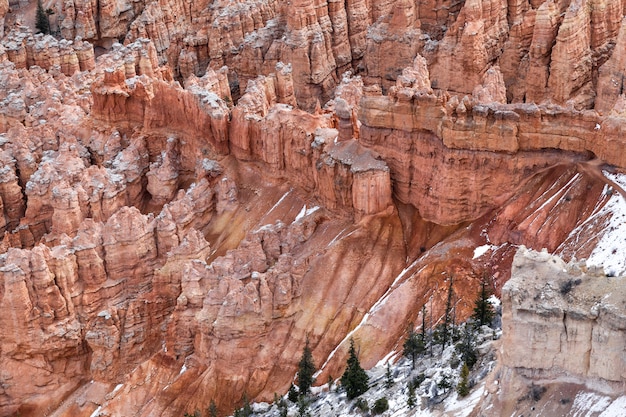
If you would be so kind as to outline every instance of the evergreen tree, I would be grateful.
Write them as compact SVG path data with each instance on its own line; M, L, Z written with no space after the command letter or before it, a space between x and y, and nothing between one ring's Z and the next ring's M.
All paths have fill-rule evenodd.
M243 406L240 411L239 417L248 417L252 415L253 413L249 400L246 393L244 393L243 400L244 405Z
M477 327L484 325L490 325L495 315L494 311L493 306L488 300L492 294L488 286L486 277L484 277L481 283L481 289L475 302L474 312L472 316Z
M417 405L417 401L415 393L415 388L413 384L409 382L408 387L407 406L412 409L413 408Z
M394 383L393 376L390 367L389 362L388 362L385 376L386 376L385 384L385 388L387 388L388 389L392 387Z
M452 305L453 289L453 275L450 276L450 281L448 290L446 306L444 318L444 322L441 327L441 339L442 349L444 351L449 339L449 328L451 320Z
M372 409L372 412L374 415L378 415L383 413L389 409L389 404L387 398L383 397L376 400Z
M276 405L279 412L279 416L282 417L287 417L288 409L287 403L283 397L279 397L275 392L274 394L274 404Z
M369 389L368 382L369 382L369 378L361 366L354 347L354 340L350 338L350 344L349 357L347 361L347 367L341 378L341 383L347 394L348 399L353 399L361 395Z
M310 417L310 413L308 411L308 403L305 398L301 396L298 401L298 412L297 416L300 417Z
M313 360L308 338L307 338L306 342L299 365L298 372L298 386L300 395L305 395L310 392L310 388L314 382L313 376L316 370Z
M287 417L288 415L288 407L284 399L281 399L281 401L278 406L279 414L280 417Z
M207 416L210 417L218 417L218 412L216 404L214 400L211 400L210 404L206 411L207 411Z
M443 390L445 394L446 393L447 393L450 388L452 388L452 382L449 375L447 374L443 374L441 379L437 383L437 388Z
M48 15L43 7L41 0L38 0L36 12L36 21L35 26L37 30L41 33L46 34L50 34L50 23Z
M412 369L415 369L416 358L425 351L425 347L424 342L420 335L411 329L407 338L404 343L403 348L403 355L411 359L412 363Z
M469 384L468 380L469 374L469 369L468 365L464 362L461 372L460 376L461 380L457 386L457 391L460 397L464 397L468 395L469 393Z
M472 326L468 322L465 327L461 341L456 347L457 352L459 353L463 362L471 369L478 360L478 354L475 345L475 340L474 334L472 330Z
M299 395L299 393L294 384L292 383L288 392L288 398L291 402L296 403L298 399Z
M427 341L426 334L426 305L424 304L422 308L422 324L421 337L424 344L425 346L426 344L426 339Z

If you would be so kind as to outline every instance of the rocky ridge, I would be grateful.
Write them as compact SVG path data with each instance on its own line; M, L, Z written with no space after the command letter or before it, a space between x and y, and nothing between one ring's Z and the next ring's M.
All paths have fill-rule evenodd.
M387 90L418 53L425 57L431 70L434 88L462 95L471 93L491 68L500 67L505 85L507 101L517 103L552 103L581 110L593 108L608 112L621 92L617 75L624 72L617 62L621 53L622 6L618 0L568 1L559 3L518 1L511 3L503 0L461 2L433 1L418 5L402 0L375 2L294 1L285 3L268 0L249 2L218 2L194 1L188 4L167 0L156 2L106 2L97 4L75 1L54 3L60 33L65 39L83 38L108 49L117 40L129 44L140 38L150 38L153 42L161 64L168 63L176 76L203 75L208 65L215 70L225 65L229 67L229 81L244 92L247 82L260 74L270 75L278 62L290 63L293 67L295 95L301 107L311 110L328 100L346 70L356 69L368 84L378 84ZM615 68L616 73L609 76L608 67ZM610 61L604 72L599 69Z

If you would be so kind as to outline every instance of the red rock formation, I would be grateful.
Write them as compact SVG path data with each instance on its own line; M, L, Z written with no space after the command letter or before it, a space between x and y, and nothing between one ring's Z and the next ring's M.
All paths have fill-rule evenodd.
M236 157L246 160L259 160L265 162L275 175L284 175L306 190L315 190L327 207L334 209L347 209L362 214L373 214L382 211L391 204L390 180L387 166L355 141L337 144L338 132L333 129L320 129L331 124L327 115L313 115L288 107L276 105L273 78L259 78L248 83L248 89L233 112L233 129L231 138L231 151Z
M484 74L482 84L475 88L472 94L476 104L486 104L495 103L506 104L507 100L506 95L506 89L502 73L500 72L500 68L496 66L488 69Z
M47 70L58 67L63 74L70 76L76 72L93 69L95 65L92 45L77 39L75 42L63 40L59 41L49 35L38 34L33 36L26 27L21 26L11 30L7 35L8 41L7 56L8 60L14 63L17 68L29 68L35 65Z
M555 44L552 51L550 67L550 76L548 80L548 86L552 100L559 104L569 102L577 109L592 107L593 99L591 80L592 58L591 54L589 30L590 20L587 4L585 0L574 0L569 5L559 29Z
M16 411L22 399L32 397L31 410L41 409L59 404L64 394L76 388L83 381L84 365L87 353L82 342L81 327L77 320L72 299L75 274L71 262L55 262L59 269L53 269L47 260L54 257L63 257L62 250L54 252L42 245L30 251L11 249L7 252L2 264L3 287L1 303L3 310L15 312L5 315L1 320L4 331L1 344L2 352L2 370L11 378L4 380L1 405L3 414L10 414ZM64 368L64 372L54 372L52 368L46 369L45 363L56 363ZM43 392L51 393L56 392L55 396L38 397L42 392L41 387L47 387Z
M19 223L20 219L24 216L25 208L22 191L15 172L15 163L9 152L3 151L0 155L3 167L1 172L0 189L0 197L3 207L3 217L0 221L2 225L0 232L7 230L13 230Z
M488 66L501 52L507 32L507 2L500 0L472 0L464 4L456 20L450 27L437 47L436 56L432 58L431 77L433 87L460 93L471 93L475 86L479 84Z
M389 14L376 22L368 30L368 36L365 55L363 61L363 65L367 74L366 81L370 83L374 82L386 87L394 84L397 77L404 67L408 67L413 61L421 45L420 38L419 22L416 18L416 5L413 1L398 0Z
M110 415L179 415L215 399L223 410L232 410L244 392L258 399L271 399L274 392L286 392L305 339L310 340L316 362L324 365L320 381L343 370L349 334L361 344L362 363L369 367L395 347L426 301L435 315L443 309L448 277L454 275L459 317L467 316L480 278L489 271L497 291L508 278L515 244L579 255L587 250L566 236L606 200L602 183L578 167L593 154L610 164L626 168L623 119L626 100L613 81L621 79L623 30L618 34L619 3L599 0L556 4L473 0L466 3L385 1L334 1L182 2L164 0L148 4L107 1L96 4L74 0L64 3L61 31L72 39L78 34L110 49L95 62L93 46L81 40L57 41L14 26L0 50L0 230L4 232L0 258L0 324L8 336L0 341L0 414L40 415L55 408L59 415L91 415L97 406ZM472 259L474 247L494 244L488 255ZM125 35L125 46L113 42Z
M7 13L9 10L9 4L8 0L1 0L0 3L0 38L4 36L5 21L5 17Z
M127 47L120 48L104 73L104 77L96 82L92 87L93 99L93 114L95 118L108 123L118 123L130 126L145 126L148 132L173 131L193 137L197 136L197 132L204 132L209 135L205 143L217 153L225 153L227 148L227 127L228 109L226 103L217 95L223 87L218 84L207 83L206 87L216 87L216 92L203 89L198 82L191 88L186 90L176 86L170 79L167 71L158 72L156 67L154 49L151 43L143 44L138 42ZM127 78L126 64L120 61L127 52L135 55L134 65L138 75ZM159 78L151 78L152 73Z
M604 65L600 66L597 93L597 97L595 103L595 109L603 114L608 114L617 103L618 98L623 92L623 80L626 69L626 63L623 51L623 46L626 41L626 21L622 21L616 43L614 52Z

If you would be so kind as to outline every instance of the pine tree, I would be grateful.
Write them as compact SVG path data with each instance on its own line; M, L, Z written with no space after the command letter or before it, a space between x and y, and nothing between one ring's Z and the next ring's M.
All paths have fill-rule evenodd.
M299 395L299 393L294 384L292 383L288 392L288 399L292 402L294 403L297 402Z
M426 344L426 305L424 304L422 308L422 324L421 337L424 344L425 346Z
M313 360L308 338L307 338L306 342L299 365L298 372L298 386L300 395L305 395L309 393L311 387L314 382L313 376L316 370Z
M464 397L468 395L469 393L469 384L468 380L469 374L469 369L468 365L464 362L461 372L460 376L461 380L457 386L457 391L460 397Z
M394 383L393 376L390 367L389 362L388 362L385 376L386 376L385 384L385 388L387 388L388 389L392 387Z
M211 400L210 404L206 411L208 417L218 417L218 412L216 404L214 400Z
M425 348L423 340L418 333L411 329L407 338L404 343L403 348L403 355L411 359L412 361L412 369L415 369L416 358L425 351Z
M281 417L287 417L288 415L288 408L285 400L283 399L281 399L281 403L280 401L278 405L279 415Z
M444 322L441 328L441 336L442 350L444 350L448 342L449 334L449 327L451 320L452 305L453 289L453 276L450 276L450 280L447 297L446 308L444 318Z
M475 345L475 338L472 327L467 323L465 327L461 341L457 346L456 349L460 355L463 362L471 369L478 360L478 354Z
M489 299L492 294L488 286L486 277L484 277L481 283L481 289L475 302L474 313L472 316L477 327L484 325L490 325L495 315L493 307Z
M374 415L378 415L383 413L389 409L389 404L387 398L383 397L376 400L372 409L372 412Z
M412 409L413 408L417 405L417 401L415 393L415 388L413 384L409 382L408 387L407 406Z
M310 413L308 411L308 404L305 398L304 397L300 397L298 401L298 412L297 416L300 417L310 417Z
M246 393L244 393L243 400L244 405L243 406L240 411L240 417L248 417L252 415L253 414L251 406L248 398Z
M279 397L278 394L274 393L274 403L276 406L280 417L287 417L288 409L287 403L283 397Z
M48 15L43 7L41 0L38 0L36 12L36 22L35 26L37 30L41 33L46 34L50 34L50 23Z
M359 396L368 390L369 388L368 384L369 378L365 372L361 367L354 345L354 340L350 338L350 344L349 357L347 361L347 367L341 378L341 382L342 386L346 391L348 399L353 399Z
M437 388L438 388L444 391L444 393L447 393L450 388L452 388L453 385L449 375L447 374L443 374L441 378L442 379L437 382Z

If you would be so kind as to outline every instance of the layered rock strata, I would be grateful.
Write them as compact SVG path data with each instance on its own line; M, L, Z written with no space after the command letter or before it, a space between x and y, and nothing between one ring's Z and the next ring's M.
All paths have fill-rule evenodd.
M454 224L478 218L511 197L517 188L534 173L552 166L574 164L595 155L610 164L624 166L626 162L621 139L623 129L617 118L600 116L594 112L574 112L558 107L540 107L533 104L499 104L503 97L502 77L496 67L485 76L484 84L477 88L475 98L434 94L430 87L428 72L418 56L412 68L407 68L386 96L370 90L361 95L359 116L361 144L379 153L388 163L394 179L394 194L400 201L417 207L424 218L439 224ZM449 191L458 188L476 193L466 202L461 201L452 192L449 200L445 197ZM501 183L490 172L507 172L505 182ZM420 190L416 178L429 178ZM424 166L429 166L428 172L419 171ZM433 164L439 168L431 171Z
M330 98L344 71L353 70L361 74L368 84L380 84L385 89L393 85L401 72L419 54L425 57L432 72L433 88L468 95L479 85L490 68L500 66L506 87L506 97L509 102L553 103L580 110L594 108L609 112L616 96L607 80L608 72L618 82L622 71L616 62L622 54L618 38L623 16L623 8L618 0L577 0L561 2L516 2L478 0L469 2L429 1L417 5L403 0L375 2L297 1L282 3L272 0L221 2L192 1L188 4L173 0L154 2L109 1L96 4L74 0L63 2L58 11L60 33L67 39L87 39L108 50L117 40L129 44L143 37L153 41L160 63L169 65L175 77L203 76L207 67L217 69L228 65L231 88L244 90L249 80L272 73L277 62L285 62L293 66L295 96L301 108L312 110Z
M6 36L10 40L3 45L7 59L15 64L15 68L29 68L35 65L46 70L57 68L65 75L70 76L79 71L91 70L95 68L95 63L93 47L90 43L77 38L72 41L62 39L60 41L49 35L33 35L27 27L23 26L14 27Z
M613 43L622 41L615 19L605 19L614 3L510 4L499 2L436 3L443 14L409 2L287 2L172 3L165 0L147 5L102 2L95 6L66 2L67 10L78 10L62 29L75 36L76 29L110 49L93 68L93 48L83 42L65 43L13 29L0 52L0 141L1 267L0 306L0 321L8 336L0 341L0 414L39 415L56 408L59 415L91 415L96 409L114 415L179 415L215 400L225 412L238 405L243 393L263 401L289 388L304 341L309 339L323 381L342 373L350 335L361 345L362 364L369 367L395 347L426 302L435 316L441 316L451 276L460 318L468 315L481 277L488 273L497 291L508 278L516 244L561 251L570 231L606 202L603 182L582 165L594 154L609 163L624 168L621 91L604 89L601 115L590 110L595 82L605 86L620 78L620 56ZM470 65L451 76L457 58ZM476 256L475 247L490 244L487 255ZM575 45L576 66L565 52ZM113 41L128 29L124 45ZM349 67L361 76L340 76ZM567 241L577 254L579 242ZM88 392L93 401L79 401ZM569 369L563 357L557 365Z
M582 265L574 263L567 264L557 257L520 248L513 262L511 278L503 288L503 329L502 364L531 379L574 380L590 388L614 394L623 394L625 377L624 372L623 339L625 318L623 277L609 277L601 271L589 271Z

